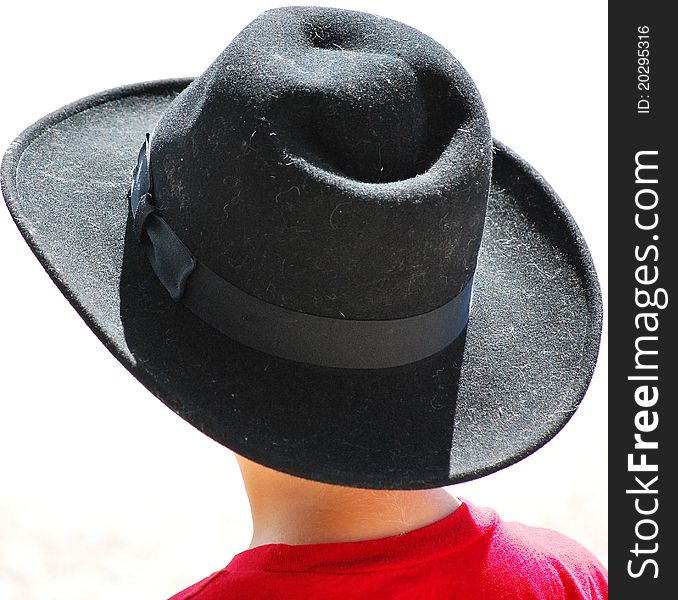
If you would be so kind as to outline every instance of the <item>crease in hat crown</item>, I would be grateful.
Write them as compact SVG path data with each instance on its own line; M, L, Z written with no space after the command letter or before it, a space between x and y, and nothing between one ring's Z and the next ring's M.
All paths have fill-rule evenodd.
M152 133L150 157L154 183L153 198L159 212L198 259L222 278L252 296L287 309L324 317L371 320L407 318L434 310L457 296L473 276L483 227L491 169L491 138L485 110L476 88L462 67L442 46L407 25L372 15L328 8L296 7L267 11L243 30L217 59L168 108Z

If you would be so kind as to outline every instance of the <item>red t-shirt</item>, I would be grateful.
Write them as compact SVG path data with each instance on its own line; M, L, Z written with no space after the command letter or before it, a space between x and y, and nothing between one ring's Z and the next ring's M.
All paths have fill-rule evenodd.
M585 599L592 600L607 599L607 572L600 562L578 543L554 531L502 521L492 509L477 507L466 501L452 514L430 525L399 535L368 541L302 545L269 544L247 550L235 556L227 567L174 596L171 600L217 600L230 599L263 600L346 599L432 600Z

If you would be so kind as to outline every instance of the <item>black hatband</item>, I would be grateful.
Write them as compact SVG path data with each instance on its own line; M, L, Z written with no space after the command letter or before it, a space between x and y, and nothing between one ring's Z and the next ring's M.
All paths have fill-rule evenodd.
M179 301L200 319L227 336L245 345L278 357L326 367L371 369L399 366L423 359L447 347L462 333L468 321L473 276L456 297L436 309L411 317L386 320L356 320L326 317L294 311L256 298L225 280L195 258L165 220L160 216L152 202L152 182L150 166L150 138L147 134L134 170L130 199L136 237L142 243L153 270L174 301Z

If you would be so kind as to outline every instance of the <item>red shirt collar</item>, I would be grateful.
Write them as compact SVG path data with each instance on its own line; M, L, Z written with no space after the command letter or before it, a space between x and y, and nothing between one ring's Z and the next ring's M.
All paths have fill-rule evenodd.
M456 510L446 517L429 525L401 534L383 538L363 541L298 545L268 544L249 549L236 555L226 569L231 572L262 571L279 572L283 571L326 572L362 572L394 568L429 560L441 555L459 551L492 531L499 521L497 514L489 509L477 507L464 500Z

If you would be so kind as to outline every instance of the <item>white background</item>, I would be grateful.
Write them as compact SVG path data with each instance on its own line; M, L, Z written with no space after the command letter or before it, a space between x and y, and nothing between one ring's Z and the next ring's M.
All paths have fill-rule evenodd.
M94 337L38 265L3 206L0 215L0 599L163 599L223 566L249 543L250 523L247 502L233 456L174 415L137 383ZM557 190L576 219L589 243L605 291L607 256L607 72L606 2L579 0L562 3L536 1L340 2L332 5L378 13L415 26L446 46L463 64L480 87L495 135L533 164ZM130 82L200 74L241 29L265 9L281 4L251 0L244 2L61 2L5 2L0 17L0 149L4 150L21 131L43 115L88 94ZM583 543L605 562L607 555L607 434L606 355L603 347L594 380L579 412L556 438L530 458L499 473L450 489L476 503L494 506L504 518L558 529Z

